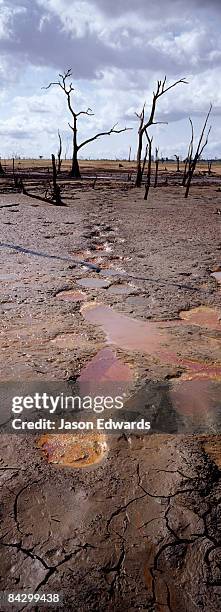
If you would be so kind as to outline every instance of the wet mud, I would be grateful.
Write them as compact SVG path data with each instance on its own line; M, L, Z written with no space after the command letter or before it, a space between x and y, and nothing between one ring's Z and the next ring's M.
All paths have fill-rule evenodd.
M137 435L130 434L100 435L88 433L35 436L2 434L0 473L2 484L1 512L1 590L63 592L65 610L97 611L145 610L160 612L218 611L220 582L220 479L221 451L218 412L220 405L220 288L210 273L220 262L220 244L215 213L220 196L212 186L203 189L195 187L184 207L179 187L162 188L152 193L148 205L137 190L109 184L82 192L76 186L72 198L62 210L25 200L22 195L13 194L13 204L19 204L15 221L12 225L11 196L1 196L0 224L5 241L53 256L56 252L99 264L103 270L98 274L75 264L0 248L2 268L0 305L1 311L0 347L1 351L1 380L34 381L63 381L76 380L83 385L89 381L97 388L101 384L124 383L129 390L134 385L132 398L142 398L142 390L151 385L151 392L158 407L157 419L163 408L159 385L163 385L172 425L191 421L191 433L172 433Z
M69 290L63 290L65 291L60 291L57 295L56 293L56 298L61 299L68 301L72 301L76 302L85 300L87 297L85 294L79 291Z

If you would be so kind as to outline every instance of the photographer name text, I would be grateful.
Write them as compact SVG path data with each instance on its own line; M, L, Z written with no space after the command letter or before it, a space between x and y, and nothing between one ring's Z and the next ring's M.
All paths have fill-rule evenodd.
M28 431L32 430L41 431L46 431L87 430L95 430L102 431L106 430L115 431L120 430L145 431L149 430L151 426L149 421L147 421L143 418L138 421L131 421L121 420L98 418L94 421L85 420L79 421L74 421L66 420L62 418L58 421L54 421L45 418L41 418L36 421L30 421L17 418L12 421L12 428L16 431Z

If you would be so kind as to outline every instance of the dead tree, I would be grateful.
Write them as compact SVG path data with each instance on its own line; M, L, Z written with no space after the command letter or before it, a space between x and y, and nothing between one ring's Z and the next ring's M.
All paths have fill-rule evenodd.
M5 172L2 165L1 161L1 157L0 160L0 176L5 176Z
M149 192L151 182L151 178L152 160L152 142L153 138L150 138L147 132L146 131L146 135L148 142L148 146L147 144L148 150L148 163L147 178L146 182L145 191L144 200L147 200Z
M95 188L97 181L97 177L98 179L97 175L96 173L92 184L92 189L96 189Z
M59 206L65 206L65 203L61 199L60 188L57 182L57 177L56 162L55 157L56 156L52 155L52 161L53 183L53 187L51 191L47 186L46 188L45 197L30 193L25 187L22 177L17 177L17 187L21 193L33 199L34 199ZM50 190L50 194L48 198L48 196ZM49 186L50 188L50 183Z
M185 79L181 79L175 82L171 86L166 87L166 76L164 81L157 81L157 87L156 92L153 92L153 96L151 108L148 120L145 117L145 110L146 104L144 104L143 108L140 114L135 113L139 120L138 138L137 161L137 170L135 186L137 187L141 187L142 181L142 165L141 160L142 158L143 140L144 135L150 126L165 122L154 121L156 109L157 102L160 97L180 83L186 83Z
M15 188L19 190L20 191L21 189L20 180L18 175L16 174L15 169L15 160L13 157L12 162L12 170L13 180Z
M188 198L190 186L195 170L197 163L201 156L203 151L207 145L209 136L211 129L211 125L205 137L205 134L207 127L212 108L211 104L205 120L196 151L194 156L190 164L186 185L185 198Z
M154 188L156 188L158 184L158 178L159 162L159 158L158 156L159 150L157 147L155 150L155 173Z
M128 162L132 161L131 160L131 151L132 149L130 145L129 150Z
M148 143L146 146L145 153L142 166L142 177L143 177L145 169L146 163L148 152Z
M212 165L213 161L212 160L208 160L207 164L208 162L208 174L211 175L212 173Z
M52 154L52 162L53 182L53 188L52 199L55 203L58 207L59 206L63 205L61 199L60 187L57 183L57 176L56 163L54 154Z
M61 157L62 153L62 141L60 131L58 130L59 145L58 154L58 158L57 173L59 174L61 171L61 167L62 161Z
M189 119L191 127L191 137L188 150L187 156L185 160L184 173L183 175L182 186L185 186L189 174L193 156L193 152L194 134L193 123L190 117Z
M177 164L177 167L176 172L179 173L180 173L180 156L176 155L175 156Z
M79 180L81 177L78 159L78 154L81 149L88 144L103 136L110 135L114 133L119 134L131 128L116 129L117 124L113 125L113 126L110 130L97 133L92 137L88 138L79 144L78 141L78 134L77 125L78 119L81 115L92 116L94 115L90 107L85 111L76 112L74 108L72 99L74 88L72 84L69 80L73 74L70 68L68 71L63 74L59 74L59 80L56 82L52 82L47 86L42 89L48 89L52 86L58 86L64 93L66 97L67 101L68 108L71 114L72 118L72 124L69 123L69 126L72 131L73 135L73 142L72 165L70 176Z

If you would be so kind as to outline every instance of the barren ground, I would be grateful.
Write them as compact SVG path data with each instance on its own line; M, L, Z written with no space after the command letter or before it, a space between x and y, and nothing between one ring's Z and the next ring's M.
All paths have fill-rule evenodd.
M157 435L132 436L114 435L107 440L108 450L103 460L89 467L67 467L50 463L37 445L38 436L1 434L1 457L2 500L1 505L1 590L15 591L63 592L65 611L149 610L155 612L215 611L219 609L220 581L220 413L217 407L217 395L220 391L220 287L210 273L219 266L221 245L220 222L221 195L216 184L202 179L192 188L189 200L184 200L182 188L171 178L171 184L150 190L148 202L143 201L143 191L132 189L130 182L98 180L94 190L89 182L69 188L64 180L63 198L67 207L58 208L11 191L0 194L1 242L52 255L66 256L98 263L102 269L99 274L75 263L20 252L8 247L0 247L1 381L35 381L66 381L76 378L101 349L111 346L120 362L129 366L134 374L138 401L142 403L142 390L149 384L166 386L169 409L178 415L175 430ZM172 322L167 357L161 356L153 338L153 349L147 352L140 339L138 327L132 328L125 318L120 318L119 328L129 325L129 331L120 340L108 331L106 321L111 311L140 322L141 326L151 321ZM93 302L109 307L99 325L84 314L87 301L93 310ZM187 403L178 393L184 380L199 383ZM213 310L200 310L200 322L191 319L182 324L178 314L202 306ZM68 290L83 291L85 302L64 300L56 294ZM97 288L83 287L77 283L86 278L107 281L106 286ZM206 380L209 399L205 407L202 400ZM204 426L200 435L201 415ZM38 610L38 606L25 609Z

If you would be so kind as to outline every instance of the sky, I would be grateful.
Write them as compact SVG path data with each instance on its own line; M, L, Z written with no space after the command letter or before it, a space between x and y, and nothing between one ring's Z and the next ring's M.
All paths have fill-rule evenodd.
M59 73L72 69L73 95L73 105L77 112L91 107L95 115L89 117L82 115L78 122L78 137L80 142L100 131L109 130L117 121L119 128L127 126L134 129L120 134L103 137L81 150L82 158L126 158L131 145L133 158L136 154L138 121L135 113L140 111L145 101L147 116L157 80L167 76L168 84L185 77L189 84L180 84L162 97L157 107L156 120L164 123L152 127L153 145L159 147L160 156L186 155L190 133L189 116L193 121L197 138L211 101L213 105L211 120L212 129L205 157L221 157L221 0L0 0L0 154L2 158L15 156L28 157L49 156L58 149L58 128L62 136L64 155L71 156L72 133L68 125L70 120L64 95L56 86L43 90L51 81L57 81Z

